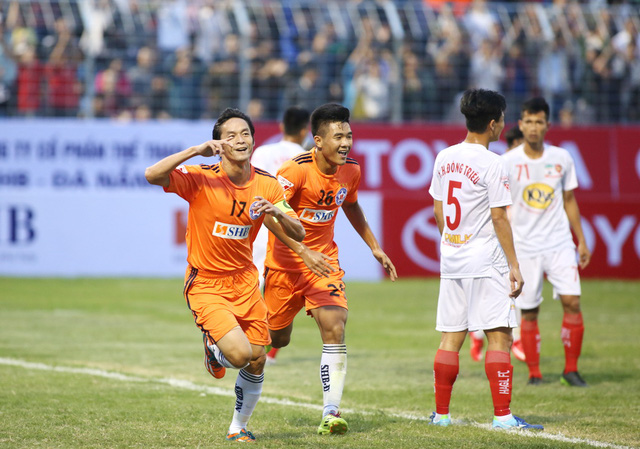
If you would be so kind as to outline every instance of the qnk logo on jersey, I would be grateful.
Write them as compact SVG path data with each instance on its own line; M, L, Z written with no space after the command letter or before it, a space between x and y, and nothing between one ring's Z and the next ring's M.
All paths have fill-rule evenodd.
M286 191L293 187L294 185L293 183L282 176L278 174L277 179L278 181L284 190Z
M302 220L313 223L321 223L328 222L332 220L335 214L336 210L326 211L328 210L314 210L305 208L302 212L302 214L298 217Z
M227 223L216 222L213 231L213 235L221 238L228 239L239 240L248 238L250 230L252 226L248 225L245 226L241 225L225 224Z
M335 203L340 206L344 201L346 199L347 193L347 189L343 187L338 190L338 191L335 197Z
M523 199L526 204L533 208L543 210L548 208L554 199L554 189L548 185L543 183L535 183L526 187L523 192Z
M253 220L255 220L259 218L262 214L262 212L258 213L254 211L254 207L257 203L257 201L252 203L249 210L250 218Z

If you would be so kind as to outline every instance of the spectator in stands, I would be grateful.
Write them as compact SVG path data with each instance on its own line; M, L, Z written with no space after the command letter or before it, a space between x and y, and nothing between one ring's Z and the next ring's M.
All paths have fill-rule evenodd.
M487 38L482 40L478 49L472 53L470 67L470 78L471 86L475 88L482 88L487 90L498 91L505 77L505 74L501 59L502 57L502 50L500 44Z
M230 104L239 104L239 87L240 71L239 58L240 54L239 35L231 33L225 36L223 50L215 61L209 65L203 82L206 92L206 115L212 117L216 117ZM255 115L249 114L250 116L255 118Z
M100 114L105 117L117 117L121 112L129 107L129 99L131 95L131 84L123 69L123 64L121 59L115 59L110 62L108 68L97 73L94 84L94 90L97 96L101 97L102 106L100 109Z
M197 60L193 58L191 51L187 49L180 49L175 52L172 62L169 65L169 112L173 118L198 119L201 117L202 109L202 66Z
M571 93L570 70L570 57L565 38L561 31L557 30L554 34L553 40L547 43L543 50L538 63L537 83L544 97L550 100L551 112L550 121L558 121L558 113L564 103L570 99Z
M405 48L403 60L403 80L402 84L403 88L403 120L408 121L438 119L435 114L436 96L433 62L431 55L427 54L421 59L409 48Z
M132 93L130 102L133 108L137 108L142 105L150 103L152 92L152 81L156 73L155 58L154 50L149 47L143 46L138 51L136 60L136 64L127 71L127 76L131 85Z
M59 18L55 23L55 44L51 50L45 72L45 83L47 91L47 115L55 117L72 117L78 115L79 101L84 87L78 78L79 61L81 57L77 40L72 34L63 18Z
M40 111L42 92L42 85L44 74L44 66L37 56L36 47L29 45L18 46L18 55L19 61L18 65L17 88L17 104L18 114L22 116L34 116Z
M156 74L151 81L151 92L150 107L153 118L162 119L171 118L169 111L169 83L166 77L160 74Z
M324 104L323 102L326 98L327 91L322 88L318 71L314 64L310 64L304 68L302 74L298 80L294 81L293 85L287 93L287 104L296 104L303 108L311 110L315 109L313 105Z

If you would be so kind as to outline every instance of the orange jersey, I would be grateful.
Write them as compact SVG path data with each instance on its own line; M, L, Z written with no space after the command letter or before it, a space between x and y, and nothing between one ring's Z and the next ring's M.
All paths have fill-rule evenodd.
M232 183L222 168L221 163L213 165L181 165L170 173L170 186L164 191L176 193L190 204L186 234L186 240L188 251L187 261L193 267L215 273L223 273L244 269L252 264L252 250L253 242L264 220L264 214L256 215L250 209L258 195L275 204L284 200L283 189L273 176L262 170L251 167L251 178L244 186L239 187ZM296 216L292 211L287 213Z
M304 243L311 249L325 254L338 260L338 248L333 240L335 223L338 211L343 202L355 202L361 175L359 164L354 159L348 158L346 164L338 167L337 173L330 175L323 174L317 167L315 148L284 163L276 175L284 190L286 199L297 214L306 231ZM285 271L303 271L308 269L299 257L270 233L265 265L270 268Z

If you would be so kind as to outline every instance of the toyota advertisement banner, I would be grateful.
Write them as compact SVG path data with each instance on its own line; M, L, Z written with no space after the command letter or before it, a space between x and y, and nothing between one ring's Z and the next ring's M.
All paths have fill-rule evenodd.
M188 204L180 198L146 182L143 170L163 157L210 138L213 122L179 122L114 123L110 121L38 120L5 120L0 121L0 276L183 276L185 266L186 250L184 236ZM440 150L463 139L466 131L461 126L425 125L390 125L353 123L354 147L351 156L360 162L363 174L359 198L370 224L402 276L437 276L439 268L438 253L439 234L432 214L432 201L428 193L435 157ZM551 128L546 140L570 151L575 161L580 187L577 192L585 233L593 254L591 265L581 274L586 277L640 278L640 128L612 127ZM340 247L340 261L350 279L378 281L384 274L368 249L340 212L336 228L336 239ZM280 139L277 123L256 124L257 145ZM494 142L491 151L502 153L506 146L504 142ZM187 163L212 163L211 159L199 158Z

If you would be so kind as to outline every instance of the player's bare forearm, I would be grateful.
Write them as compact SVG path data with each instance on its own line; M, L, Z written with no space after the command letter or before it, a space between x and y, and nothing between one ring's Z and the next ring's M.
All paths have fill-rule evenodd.
M278 228L282 231L283 235L296 241L300 242L304 239L306 232L303 226L299 220L285 213L285 210L293 211L284 200L275 205L262 197L256 196L256 200L252 206L252 211L257 214L265 213L265 226L273 232L275 236ZM273 230L269 227L276 228ZM272 218L269 220L266 218Z
M442 201L436 200L434 200L434 215L440 234L442 235L444 227L444 221L443 206Z
M380 246L367 221L364 212L357 201L353 203L344 203L342 207L345 214L351 224L371 250L373 255L383 267L393 282L397 277L397 273L395 267L388 256L384 252Z
M521 294L524 283L524 280L520 271L514 245L512 231L507 214L506 207L499 207L495 208L491 208L491 216L493 225L499 242L505 254L510 269L509 274L510 286L511 290L508 296L515 298Z
M149 167L145 171L145 177L150 184L157 185L164 187L168 187L170 182L170 173L177 167L193 157L200 155L207 157L222 154L225 146L229 146L230 139L224 140L213 140L207 141L199 145L193 146L174 154L168 156Z
M565 191L563 195L565 212L569 221L570 225L574 232L578 241L578 255L580 268L584 269L589 264L591 256L590 250L588 249L581 224L581 218L578 204L573 191Z

